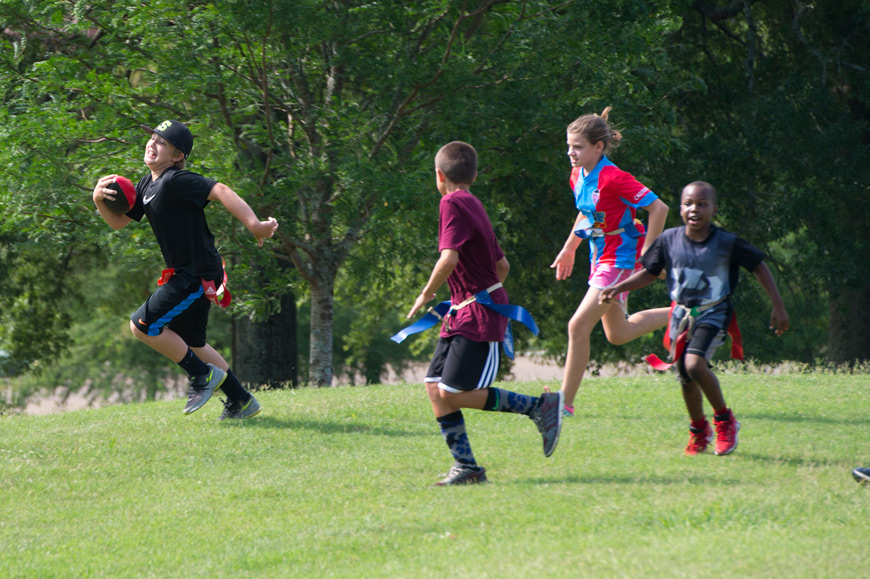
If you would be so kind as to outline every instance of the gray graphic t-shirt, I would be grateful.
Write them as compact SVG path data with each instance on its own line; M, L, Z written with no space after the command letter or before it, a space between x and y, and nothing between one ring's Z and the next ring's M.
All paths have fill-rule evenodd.
M676 338L675 329L684 315L693 307L720 302L702 313L696 318L695 324L709 324L724 330L729 322L732 309L729 297L737 286L740 266L753 272L763 260L763 252L734 234L714 226L706 240L699 242L685 236L685 227L672 228L663 232L641 259L641 263L650 274L658 276L663 269L667 271L666 282L671 300L687 309L676 308L671 319L670 330L672 339Z

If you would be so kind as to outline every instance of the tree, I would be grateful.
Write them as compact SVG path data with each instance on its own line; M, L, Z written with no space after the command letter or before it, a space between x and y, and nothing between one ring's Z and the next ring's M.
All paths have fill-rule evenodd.
M88 195L97 176L108 173L139 174L140 123L175 118L188 122L197 138L191 169L217 177L239 191L261 215L274 214L282 224L268 252L259 251L232 219L220 213L209 217L229 259L238 312L262 321L278 314L288 292L310 303L309 382L330 385L334 367L354 368L376 381L390 356L384 337L395 331L436 254L432 158L439 145L456 138L473 142L482 156L476 186L514 268L508 283L512 301L528 306L537 316L543 337L534 341L518 331L518 340L557 357L564 348L564 326L586 285L580 270L569 283L556 284L548 267L572 221L563 150L565 125L578 115L611 106L627 141L613 158L673 205L680 188L695 177L705 177L722 190L725 224L768 249L782 248L782 263L800 272L797 283L819 297L832 290L832 323L842 303L849 320L858 319L856 307L828 282L842 278L843 247L867 244L857 223L843 228L833 214L859 220L867 195L828 211L820 192L822 174L843 191L867 188L866 162L866 48L850 40L866 26L866 12L853 0L854 18L839 17L832 3L817 3L815 10L780 0L723 3L621 0L609 3L483 0L459 2L264 1L252 3L158 0L144 4L123 0L110 6L12 1L0 4L0 22L4 22L0 123L0 182L14 195L0 194L5 230L62 254L63 247L103 251L132 263L155 257L141 229L110 234L94 214ZM644 340L621 349L606 347L600 334L595 348L605 359L650 349ZM660 305L661 295L638 292L632 307ZM766 220L751 219L764 207L772 210ZM828 236L811 235L821 219ZM862 297L863 280L848 279ZM805 151L833 151L827 159Z
M4 4L2 16L16 35L6 65L17 77L15 120L57 131L50 154L75 169L86 167L90 179L131 166L125 152L141 121L171 116L189 122L199 143L208 143L196 162L224 176L262 211L274 213L282 223L274 256L293 262L295 272L306 280L311 302L310 382L323 385L331 383L335 277L355 246L373 232L401 229L414 209L421 176L430 173L432 147L420 148L424 139L458 125L449 115L467 119L474 115L472 105L486 87L513 82L516 64L524 64L535 48L524 43L526 29L570 2L372 2L308 1L289 3L182 2L166 0L146 4L122 2L107 6ZM382 235L388 245L372 268L384 270L389 258L408 244ZM41 41L39 57L27 51ZM26 142L21 132L10 136L18 143Z
M297 311L294 293L285 290L273 298L278 303L266 320L260 320L258 316L244 315L233 316L232 341L233 361L236 373L243 378L245 383L251 387L276 387L297 386L299 377L297 341ZM270 274L260 271L261 287L266 286ZM287 262L275 261L279 268L291 267Z

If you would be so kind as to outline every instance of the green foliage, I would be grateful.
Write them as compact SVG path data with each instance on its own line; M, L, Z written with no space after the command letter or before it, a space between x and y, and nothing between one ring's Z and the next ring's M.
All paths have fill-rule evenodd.
M231 424L215 421L221 407L213 401L192 416L182 416L180 401L146 403L48 416L0 416L0 512L0 576L41 576L385 577L454 576L711 577L727 568L738 577L850 577L866 563L868 488L857 486L849 471L870 461L870 452L854 443L870 436L863 400L868 394L867 376L835 372L719 374L727 397L743 425L738 451L729 456L682 456L689 430L678 387L671 377L599 378L586 381L577 416L565 422L556 454L544 459L539 435L529 419L497 413L468 411L466 418L476 457L487 469L490 484L461 488L432 487L452 462L423 392L411 385L258 392L264 410L257 418ZM500 384L527 394L540 393L541 383Z
M866 64L870 58L867 44L850 41L870 33L870 14L865 3L851 2L822 2L809 5L786 2L754 3L733 13L697 2L687 11L683 27L667 49L674 62L700 79L696 86L689 85L678 95L680 131L692 154L664 159L666 172L681 176L682 182L673 182L674 190L697 178L712 182L719 191L720 219L723 225L766 251L791 315L795 335L782 342L787 357L811 362L823 352L828 332L839 332L837 327L828 328L828 301L853 288L866 295L869 286L853 258L867 253L868 238L863 216L870 210L870 159L868 153L868 80ZM854 303L853 317L860 318L865 305Z
M767 362L783 357L813 362L825 350L829 299L839 297L838 285L866 285L852 259L870 245L863 222L870 193L867 152L868 100L867 52L868 8L857 0L800 5L784 1L719 4L675 0L595 2L392 2L178 2L51 3L10 0L0 4L0 139L0 230L5 278L0 349L15 353L19 371L59 357L71 335L90 336L66 301L51 296L61 279L33 280L32 267L61 273L68 255L82 272L81 256L96 255L126 271L156 272L159 255L144 223L110 232L94 210L89 193L100 174L142 175L140 125L174 117L189 123L197 139L189 168L228 183L262 216L274 215L281 224L277 237L261 251L241 225L224 211L209 208L209 223L231 268L236 314L267 319L286 290L308 304L325 294L336 298L335 371L355 371L376 382L387 363L399 365L427 351L428 339L397 347L385 339L398 328L436 258L437 202L432 181L432 158L440 145L457 138L474 144L482 164L473 192L483 200L513 269L506 283L512 301L530 308L543 331L538 339L518 330L518 349L564 356L566 323L587 289L582 265L569 280L556 283L550 266L573 221L563 130L576 116L614 106L611 117L626 138L611 157L672 206L669 225L679 224L676 206L682 185L699 178L719 188L721 224L767 251L796 330L781 340L768 340L766 299L748 278L737 293L749 350ZM657 334L614 348L596 330L592 346L595 360L633 359L660 346ZM655 287L632 296L632 310L665 305L664 292ZM47 326L44 346L25 328Z
M18 238L2 236L0 240L0 293L3 297L3 306L0 310L0 343L5 354L0 360L0 374L14 374L39 369L39 363L50 363L65 349L71 317L66 309L69 300L78 300L80 294L75 282L80 278L80 272L76 271L77 257L73 252L54 254L47 252L37 244Z

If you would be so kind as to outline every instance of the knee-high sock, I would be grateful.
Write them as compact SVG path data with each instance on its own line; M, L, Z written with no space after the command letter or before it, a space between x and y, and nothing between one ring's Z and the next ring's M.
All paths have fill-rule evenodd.
M497 388L489 388L488 396L483 408L483 410L489 411L508 412L528 415L538 398L534 396L525 395Z
M464 418L461 411L457 411L436 419L446 443L457 465L470 466L476 466L476 462L473 455L467 435Z
M220 389L225 393L230 400L237 401L244 403L250 399L251 394L245 390L238 379L234 374L231 369L227 369L227 376Z
M201 360L189 347L187 352L182 360L177 364L190 376L201 376L209 373L209 369L206 363Z

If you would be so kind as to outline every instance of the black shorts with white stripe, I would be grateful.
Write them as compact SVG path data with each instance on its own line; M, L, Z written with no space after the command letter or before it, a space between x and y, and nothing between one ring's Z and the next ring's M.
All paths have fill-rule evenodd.
M424 382L439 382L439 388L452 392L469 391L486 388L494 381L497 374L500 360L499 342L478 342L460 335L456 335L446 338L440 337Z

